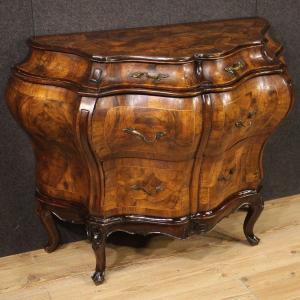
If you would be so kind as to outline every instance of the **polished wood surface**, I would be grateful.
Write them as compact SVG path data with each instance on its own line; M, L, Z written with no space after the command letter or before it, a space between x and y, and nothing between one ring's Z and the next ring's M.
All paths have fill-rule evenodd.
M112 93L118 91L143 89L150 90L160 90L165 93L174 93L188 89L197 90L210 86L231 84L246 75L250 75L257 70L266 71L274 71L285 63L277 57L282 47L266 33L269 25L266 20L258 18L244 19L232 20L141 28L109 31L50 36L35 37L30 40L30 53L26 61L16 67L17 75L25 75L27 80L46 82L71 87L78 90L96 94ZM239 62L241 66L237 68Z
M211 131L208 143L205 150L205 155L217 155L227 150L240 141L249 137L270 134L288 112L290 105L290 101L286 101L290 96L290 82L284 77L276 75L266 76L256 77L235 88L234 90L226 92L214 93L209 94L212 102L212 120Z
M89 192L88 185L88 171L78 150L75 129L76 117L80 99L76 94L68 90L53 86L47 86L28 83L17 78L12 78L10 82L11 88L8 89L6 98L11 111L15 118L18 119L22 126L29 134L33 141L35 155L37 159L36 172L36 181L37 189L42 193L56 198L60 198L87 204L86 196Z
M102 209L104 216L110 216L128 214L134 214L165 217L179 217L190 213L189 185L191 178L193 164L193 160L181 162L170 162L151 160L125 158L121 159L110 160L104 162L105 182L106 190L103 208Z
M93 113L91 131L92 146L99 160L116 157L138 157L174 161L187 160L193 158L197 150L202 131L202 122L201 118L202 110L202 102L201 97L185 98L173 98L143 95L118 95L120 96L103 97L96 105Z
M210 230L222 219L239 208L244 207L247 213L244 223L244 234L251 245L258 245L259 239L253 234L253 227L263 208L263 202L259 194L263 175L261 162L263 148L267 139L288 113L293 99L292 87L281 52L283 47L269 35L267 21L259 18L244 19L99 32L37 37L30 39L30 52L26 60L15 67L6 92L6 100L14 117L31 137L37 161L36 170L36 196L38 203L38 213L49 235L46 251L53 252L59 244L59 237L51 212L63 220L85 224L96 256L96 271L92 278L96 284L104 282L106 237L114 231L147 234L156 232L181 238Z
M244 19L228 20L214 21L149 27L130 29L124 29L96 32L35 37L30 40L34 47L47 48L58 48L67 52L78 51L95 57L127 56L164 57L168 59L175 57L190 57L196 54L205 53L210 57L220 55L244 45L259 43L264 39L264 34L269 26L268 22L261 18L246 18Z
M239 212L225 219L211 232L203 236L195 235L186 241L175 240L165 236L157 235L146 239L136 236L111 236L106 244L107 266L110 271L107 275L108 279L104 285L96 288L89 279L90 272L94 265L93 254L89 243L83 241L63 245L60 250L49 255L40 250L0 258L0 300L30 299L35 300L63 300L67 297L73 300L89 300L93 299L110 300L124 299L137 300L144 299L151 300L174 299L178 300L195 299L226 300L230 299L255 300L287 300L299 298L300 266L300 195L266 201L265 209L255 228L262 240L259 247L250 248L245 244L240 225L244 217L244 212Z

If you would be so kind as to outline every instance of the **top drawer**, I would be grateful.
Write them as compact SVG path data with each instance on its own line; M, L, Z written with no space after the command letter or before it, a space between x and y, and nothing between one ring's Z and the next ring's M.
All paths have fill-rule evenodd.
M268 58L264 51L263 45L259 45L241 49L223 57L212 59L208 59L202 58L196 55L197 59L195 62L190 62L178 64L166 64L133 62L105 63L94 63L91 70L90 81L98 84L101 88L124 87L158 88L173 89L182 89L193 88L201 86L211 86L227 84L231 83L250 73L258 70L275 68L281 65L279 61Z
M199 70L197 70L197 66L192 62L181 64L144 63L142 62L114 62L112 63L93 63L89 81L102 88L114 88L127 87L168 89L189 88L196 87L201 80Z
M276 57L270 58L266 53L262 45L243 48L223 57L215 58L206 58L195 54L194 60L182 62L151 62L135 61L95 62L88 58L77 55L46 50L34 49L28 59L16 68L28 76L40 77L62 85L71 83L86 89L92 90L98 93L110 90L117 90L124 89L129 90L148 89L175 92L193 90L202 86L207 87L229 84L252 72L265 69L271 69L278 68L280 64Z
M262 45L259 45L241 49L238 51L233 53L222 58L210 60L204 60L202 66L203 78L204 76L205 80L213 85L217 85L228 84L241 78L247 74L258 70L275 68L279 66L280 62L273 58L268 57Z

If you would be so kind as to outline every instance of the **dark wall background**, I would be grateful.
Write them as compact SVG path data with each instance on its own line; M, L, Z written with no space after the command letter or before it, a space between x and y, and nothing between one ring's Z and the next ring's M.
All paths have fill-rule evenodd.
M299 73L300 67L300 1L295 0L152 0L24 0L0 0L0 30L1 34L0 55L0 208L0 256L7 255L40 248L45 241L45 233L35 214L34 187L34 159L28 138L11 117L6 107L3 94L11 66L23 59L27 52L25 40L32 35L98 30L116 28L166 24L214 19L234 18L254 16L263 16L271 22L274 34L285 46L285 54L291 75L295 84L295 106L289 116L271 138L266 148L264 159L265 176L263 194L266 199L300 193L300 186L299 182L300 174L300 124L298 120L300 105L298 99L300 92L300 78ZM63 242L72 241L85 238L84 229L80 226L71 226L59 224Z

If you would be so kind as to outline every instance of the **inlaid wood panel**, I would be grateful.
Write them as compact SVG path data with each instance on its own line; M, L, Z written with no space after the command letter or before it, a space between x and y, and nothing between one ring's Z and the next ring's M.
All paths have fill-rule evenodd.
M146 88L183 89L197 87L204 79L198 66L198 62L176 63L178 64L172 63L167 64L159 63L131 62L113 62L97 63L93 63L93 68L91 76L94 77L93 72L100 72L101 74L97 84L102 88L123 88L134 87L138 88L140 87Z
M65 199L82 203L86 203L89 191L89 187L87 171L79 153L76 139L75 122L80 98L74 93L66 89L29 83L16 79L11 80L6 94L6 98L12 113L22 126L28 133L32 139L34 151L37 159L36 170L37 189L42 193L57 198Z
M229 21L197 23L120 30L51 36L45 36L35 37L30 40L31 53L25 62L16 67L16 74L25 76L33 81L40 80L44 83L70 87L99 95L139 89L145 89L152 92L156 90L168 95L177 93L193 93L209 87L228 85L247 75L261 71L268 71L277 70L282 67L283 60L278 58L282 49L281 45L271 38L267 31L269 26L266 20L258 18L244 20L236 19L233 27ZM180 47L171 46L174 41Z
M261 154L262 148L267 137L265 136L256 136L242 141L223 153L217 156L208 156L203 158L202 169L199 185L200 189L199 194L199 210L202 211L210 210L216 207L228 197L237 192L249 189L250 190L255 190L259 185L262 177L261 160Z
M113 58L119 56L126 56L143 57L148 60L154 57L166 58L168 60L174 57L179 58L189 58L195 54L204 52L211 56L217 56L242 45L247 45L261 41L264 33L269 25L266 20L259 18L249 18L245 19L227 20L192 23L130 29L122 29L98 32L79 33L64 35L40 36L32 39L33 45L53 48L68 49L68 52L80 52L91 56L103 58L106 56Z
M150 216L173 217L188 215L190 207L189 187L191 176L193 161L175 162L165 162L153 160L135 159L122 159L109 160L104 162L105 182L105 197L103 209L103 215L107 217L114 215L134 214Z
M36 76L55 79L59 79L72 82L86 84L88 80L90 69L90 61L80 56L66 53L62 53L54 51L46 51L39 49L32 49L29 56L25 62L17 66L17 69L23 72Z
M202 64L203 78L207 81L213 84L228 84L242 77L251 72L259 70L264 70L278 67L281 62L276 59L275 54L278 49L275 45L268 46L262 45L258 45L256 46L250 46L246 48L243 48L231 54L218 59L210 60L203 60ZM266 55L266 49L268 49L268 53L270 57Z
M182 63L164 63L154 62L152 63L139 61L135 62L93 62L93 60L79 54L62 53L55 51L47 51L37 48L33 48L27 60L23 63L17 66L17 70L27 75L34 76L45 79L51 79L52 81L63 80L63 82L70 83L97 91L98 89L105 90L133 88L160 89L167 90L172 88L174 90L184 90L188 88L194 88L205 87L208 85L221 85L228 84L237 80L245 75L258 70L271 70L280 67L281 61L276 58L276 55L281 48L270 38L270 42L266 45L262 43L255 46L250 45L225 56L214 59L202 57L193 61Z
M219 155L231 146L241 140L251 136L269 133L275 128L288 112L291 104L291 95L290 86L285 77L278 75L273 75L269 76L262 76L253 78L230 91L210 94L212 105L212 127L207 146L205 150L205 155Z
M103 160L110 157L137 157L168 160L173 161L193 158L197 149L199 143L202 130L202 104L201 97L187 98L173 98L143 95L119 95L117 96L100 98L97 102L93 116L91 130L91 144L99 160Z

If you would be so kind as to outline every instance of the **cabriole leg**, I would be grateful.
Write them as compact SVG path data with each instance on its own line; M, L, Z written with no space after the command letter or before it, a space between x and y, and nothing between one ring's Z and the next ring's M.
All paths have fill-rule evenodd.
M244 229L244 233L250 245L254 246L258 244L260 240L257 236L254 235L253 230L255 224L260 215L263 210L264 206L262 198L259 194L255 197L255 200L246 205L248 211L245 219L243 229Z
M43 205L38 199L37 204L37 213L47 233L48 237L48 241L46 245L44 248L46 252L50 253L57 249L58 246L60 242L60 238L52 213L48 210L45 205Z
M94 225L94 224L88 226L88 236L90 239L92 243L92 247L94 251L96 259L96 266L95 271L92 277L93 281L97 285L101 284L104 280L105 271L106 265L106 259L105 250L106 236L105 231L101 229L100 225Z

